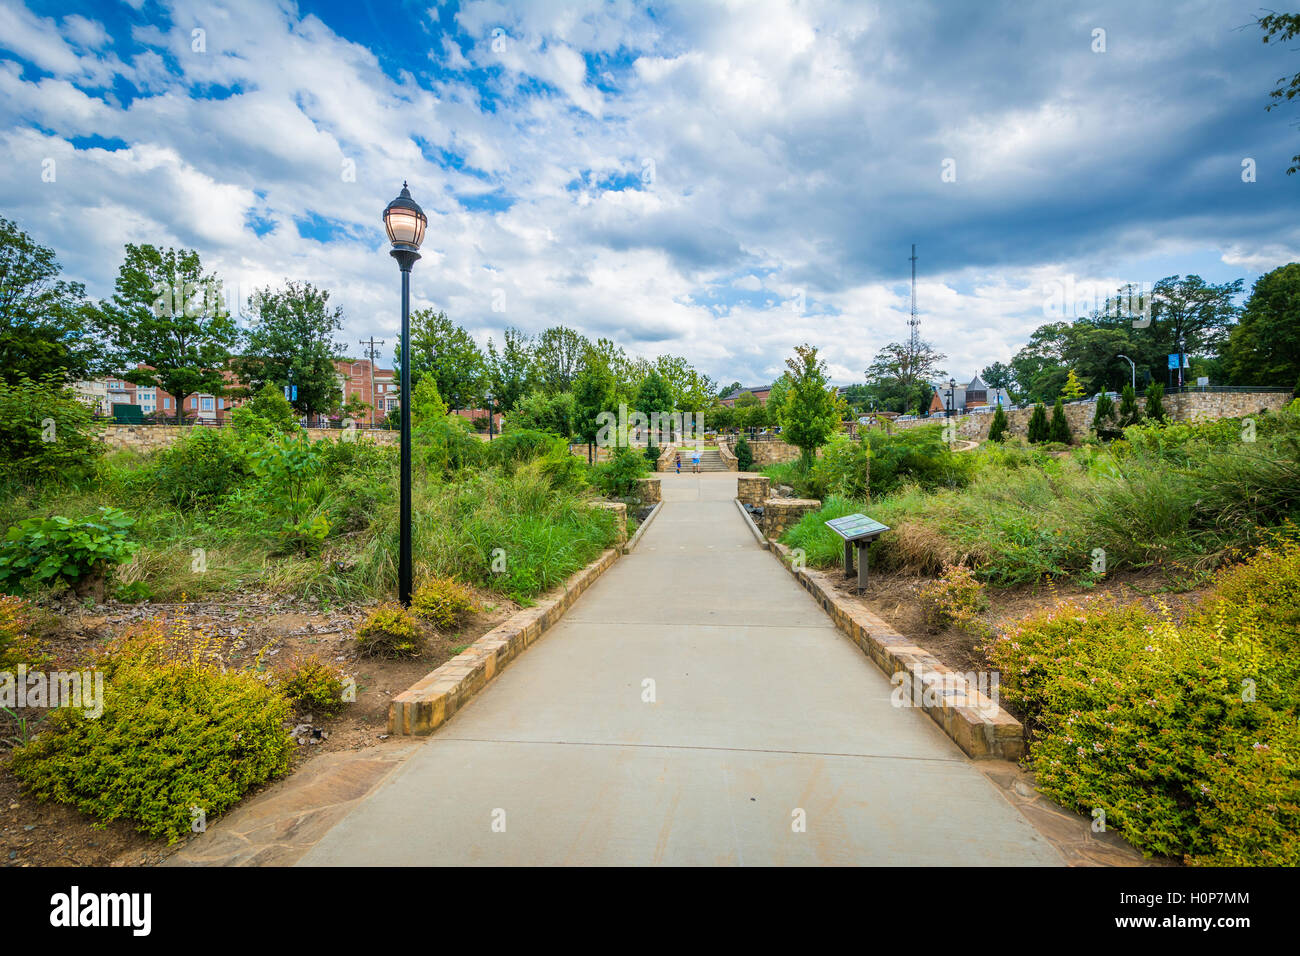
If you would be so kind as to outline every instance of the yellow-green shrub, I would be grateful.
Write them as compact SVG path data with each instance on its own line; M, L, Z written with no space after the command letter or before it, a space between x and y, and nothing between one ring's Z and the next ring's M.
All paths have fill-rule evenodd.
M425 637L418 623L409 611L397 604L382 604L370 612L357 630L356 641L358 652L366 656L389 657L396 658L417 656L424 651Z
M1300 589L1300 544L1281 540L1241 566L1223 572L1202 609L1180 624L1135 604L1065 602L1023 620L985 648L1001 674L1001 695L1021 709L1032 738L1029 758L1043 792L1086 814L1104 810L1106 823L1143 851L1182 857L1187 863L1210 865L1298 865L1300 856L1300 633L1295 626L1296 606L1280 603Z
M451 577L431 579L416 590L412 598L411 607L415 614L424 619L440 630L451 630L460 626L468 616L480 610L471 591L463 584Z
M340 667L310 655L289 661L277 675L278 689L289 701L296 713L328 718L337 715L345 706L346 675Z
M955 626L975 634L988 634L988 627L979 615L988 608L988 601L984 586L976 580L971 569L961 565L948 564L939 577L921 590L920 598L927 624L934 630Z
M12 770L35 797L69 804L104 821L119 819L134 820L142 833L176 842L190 832L199 810L209 822L231 807L250 789L287 770L292 746L284 726L290 714L286 699L252 673L225 671L210 656L181 647L176 633L155 620L113 646L105 663L104 712L97 718L86 718L80 709L52 710L43 733L13 754Z
M30 619L31 609L27 602L20 598L0 594L0 671L13 670L19 664L24 663L30 666L40 666L45 660L38 641L30 633Z

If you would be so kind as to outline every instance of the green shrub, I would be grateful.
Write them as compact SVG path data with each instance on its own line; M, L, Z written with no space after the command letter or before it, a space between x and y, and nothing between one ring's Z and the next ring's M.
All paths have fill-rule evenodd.
M47 586L62 582L74 585L89 578L102 579L113 566L130 557L139 546L128 537L135 523L135 519L118 509L101 506L98 516L75 520L60 516L26 519L9 528L0 547L0 589L12 593L34 586Z
M1002 442L1006 437L1009 427L1009 422L1000 402L997 406L992 419L988 436L988 440L995 442Z
M32 607L25 601L17 596L0 595L0 671L12 671L20 664L38 666L46 660L38 640L31 635L29 626Z
M1164 386L1159 383L1153 382L1148 385L1146 392L1145 416L1151 421L1162 422L1166 419L1166 413L1163 407Z
M1116 412L1114 404L1108 393L1103 391L1097 398L1092 423L1092 427L1098 438L1109 440L1117 437L1120 433L1116 426Z
M927 625L936 632L952 625L975 635L988 636L989 627L980 616L988 607L988 599L983 585L975 579L971 569L961 565L946 565L940 577L922 589L919 596Z
M1300 861L1300 667L1300 543L1281 537L1243 565L1221 572L1207 602L1180 624L1135 604L1066 602L1027 618L985 647L1001 675L1001 693L1020 709L1031 736L1030 760L1042 791L1084 814L1103 809L1108 824L1145 852L1177 856L1194 865L1297 865Z
M1121 399L1117 414L1119 429L1125 429L1129 426L1139 423L1142 419L1142 412L1137 403L1135 388L1131 385L1125 385L1121 391Z
M737 459L737 467L738 471L745 472L749 471L753 466L753 455L751 447L744 435L741 435L735 444L734 453Z
M371 611L363 621L356 633L357 651L364 656L395 658L417 657L424 652L426 643L424 634L416 620L409 611L397 604L383 604Z
M342 711L346 704L345 696L347 675L337 665L322 661L317 657L309 655L291 660L276 675L278 689L288 700L296 714L303 715L309 714L313 717L332 718Z
M488 454L493 461L499 464L509 473L513 473L517 466L548 454L558 444L563 445L567 455L568 445L554 434L536 429L522 428L512 428L491 442Z
M868 442L836 437L823 448L821 457L815 459L808 477L809 490L813 492L811 496L820 499L833 495L849 498L866 499L869 493L870 481L871 450Z
M1030 443L1041 443L1051 439L1051 431L1045 408L1041 402L1034 406L1027 427L1027 438Z
M1072 441L1072 433L1065 415L1063 399L1059 398L1055 402L1048 433L1049 442L1058 443L1063 446L1068 446Z
M478 612L480 608L470 590L452 577L432 578L417 589L412 597L411 610L439 630L446 631L459 628L470 615Z
M630 497L635 492L636 481L649 473L649 466L643 454L628 446L621 446L615 450L611 459L594 466L594 482L605 494L616 497Z
M29 482L51 483L84 477L93 471L96 460L103 452L91 411L69 388L51 377L38 382L24 378L11 385L0 379L0 478Z
M158 453L150 475L158 495L183 508L208 506L227 496L247 480L250 473L240 448L233 435L224 429L194 427L176 443Z
M251 789L287 770L292 746L284 726L290 714L287 700L262 680L247 672L223 671L218 663L168 654L160 624L153 622L129 639L116 645L105 667L103 713L91 720L80 710L59 708L49 714L44 732L13 754L12 771L36 798L67 803L105 822L118 819L134 820L142 833L176 842L188 834L199 811L210 821L226 811Z
M870 464L870 495L874 499L888 495L908 483L927 489L965 487L973 472L974 462L968 454L955 454L942 437L942 425L934 424L903 430L892 436L879 429L870 429L864 439L869 444Z

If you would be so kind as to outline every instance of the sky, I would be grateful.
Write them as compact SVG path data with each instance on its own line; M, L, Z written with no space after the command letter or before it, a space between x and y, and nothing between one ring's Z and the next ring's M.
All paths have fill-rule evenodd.
M413 308L442 308L482 344L509 325L533 334L558 323L617 341L633 355L679 354L721 383L770 383L797 344L817 345L836 384L860 382L877 349L908 334L911 244L916 243L921 336L948 357L943 369L964 381L994 360L1007 361L1040 323L1085 312L1118 286L1194 272L1213 282L1255 278L1300 256L1300 177L1284 174L1300 143L1300 106L1265 112L1278 77L1300 72L1300 46L1262 45L1254 2L1103 2L1077 4L917 2L515 2L51 2L0 0L0 213L55 250L67 275L108 297L127 242L195 248L237 304L258 288L295 278L328 289L345 316L341 343L356 357L372 335L390 360L400 323L400 283L380 217L405 180L430 220L412 282Z

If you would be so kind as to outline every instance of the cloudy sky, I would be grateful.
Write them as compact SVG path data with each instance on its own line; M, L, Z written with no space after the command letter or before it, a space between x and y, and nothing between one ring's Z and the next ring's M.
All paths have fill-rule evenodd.
M399 285L379 217L405 178L431 221L413 281L414 305L441 307L483 342L510 324L531 332L559 323L615 339L635 355L680 354L720 381L769 382L796 343L819 345L837 383L857 382L879 346L907 335L910 243L917 243L921 328L960 379L1017 350L1034 327L1124 283L1195 271L1212 281L1255 277L1300 256L1300 177L1283 173L1300 146L1300 110L1264 112L1276 78L1300 71L1300 50L1261 44L1257 2L946 3L730 2L340 2L0 1L0 211L57 252L68 274L107 296L126 241L193 247L236 295L290 277L327 287L346 315L345 344L370 336L395 342Z

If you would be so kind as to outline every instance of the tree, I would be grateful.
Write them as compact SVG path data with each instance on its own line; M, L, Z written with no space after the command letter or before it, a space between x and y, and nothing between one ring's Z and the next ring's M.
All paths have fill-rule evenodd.
M720 399L725 397L743 388L743 386L739 381L735 381L719 390L717 393L716 397Z
M615 378L605 362L598 354L589 355L575 381L573 391L573 421L575 434L588 445L589 464L593 459L593 447L600 429L597 417L603 412L611 411L615 396Z
M1261 276L1254 285L1238 325L1231 330L1226 356L1229 375L1233 384L1296 387L1300 379L1300 263L1289 263Z
M675 398L667 383L657 369L652 369L642 382L636 397L635 408L653 422L653 414L666 415L673 413ZM650 434L649 444L653 444L657 436L653 430Z
M585 358L592 348L591 343L583 336L573 330L563 326L556 326L545 330L536 341L534 348L534 364L535 376L540 386L551 394L571 390Z
M654 370L667 385L672 399L672 407L685 411L693 412L701 410L710 402L713 390L716 386L712 379L693 368L686 359L676 356L664 355L655 360Z
M1036 403L1029 419L1027 430L1027 438L1030 443L1041 443L1050 440L1050 429L1045 408L1042 403Z
M499 354L489 337L486 363L496 410L507 413L513 411L521 399L533 388L533 360L531 339L516 328L505 328L502 348Z
M1114 426L1116 413L1114 404L1108 392L1103 391L1099 394L1095 407L1092 423L1092 427L1099 438L1107 438L1113 436L1115 432Z
M435 376L424 376L418 385L413 386L411 398L412 429L416 429L439 422L447 416L448 410L439 392Z
M333 334L342 328L342 310L328 306L329 293L310 284L287 280L284 289L275 291L268 287L256 293L253 299L255 317L242 354L231 363L239 378L256 393L269 384L282 388L291 381L296 388L297 398L290 401L299 413L310 416L332 411L339 406L341 395L333 356L341 350Z
M423 308L410 316L411 370L412 390L424 374L431 374L435 378L440 394L451 410L481 407L489 379L486 359L468 332L451 322L445 312ZM396 348L396 360L400 369L401 349L400 342Z
M94 310L85 302L83 285L58 279L61 269L52 249L38 244L12 221L0 217L0 380L12 384L24 379L38 380L51 375L64 381L88 378L102 369L103 349L93 336Z
M750 470L753 464L753 456L751 448L743 433L738 439L733 450L737 460L737 470L741 472L745 472Z
M818 359L816 348L806 344L795 347L795 355L786 361L790 376L790 385L783 406L777 411L785 439L800 448L805 469L811 467L817 449L823 445L838 428L841 420L840 403L833 388L827 385L826 364Z
M576 406L573 392L563 392L551 395L539 389L529 393L518 403L514 412L506 421L510 430L533 429L550 432L566 438L573 434Z
M1300 13L1292 14L1271 13L1257 19L1257 23L1264 32L1263 43L1267 44L1272 42L1284 43L1300 36ZM1270 92L1270 96L1274 101L1265 108L1269 112L1300 95L1300 72L1288 79L1284 76L1278 79L1276 88ZM1291 158L1292 165L1287 169L1287 175L1293 175L1300 170L1300 153Z
M1072 441L1072 434L1065 414L1063 398L1058 398L1054 405L1048 436L1050 441L1069 445Z
M988 437L989 441L1001 442L1005 439L1009 424L1007 416L1000 402L996 408L990 426Z
M981 370L980 377L990 388L1010 391L1014 385L1014 373L1011 367L1003 363L995 362Z
M1164 422L1167 416L1162 403L1164 388L1162 384L1154 382L1148 386L1145 395L1146 399L1145 412L1147 419L1157 422Z
M879 351L866 373L867 382L881 408L904 412L914 407L924 407L922 403L929 398L929 382L946 374L939 366L947 357L934 351L928 343L919 342L915 350L909 342L892 342Z
M1020 392L1029 400L1040 403L1051 399L1060 394L1068 377L1064 354L1070 335L1070 324L1065 322L1052 322L1039 327L1031 335L1027 344L1018 351L1010 363Z
M1241 291L1243 283L1240 279L1219 285L1207 284L1199 275L1189 275L1184 278L1176 275L1159 280L1153 288L1151 297L1153 319L1170 354L1214 352L1226 342L1228 330L1239 310L1231 301ZM1182 384L1182 368L1178 372L1177 383Z
M170 248L165 251L151 245L127 244L111 301L101 302L98 311L110 338L112 364L117 367L142 366L123 373L121 377L136 384L159 388L175 397L179 423L186 398L196 393L225 394L227 385L223 371L241 335L222 298L220 282L212 275L204 275L197 251Z
M1142 412L1138 406L1135 391L1131 384L1126 384L1121 393L1121 399L1118 411L1118 424L1120 429L1139 423L1142 418Z
M1080 399L1085 395L1085 391L1075 371L1071 369L1068 374L1067 379L1062 391L1062 397L1067 401L1074 401Z

